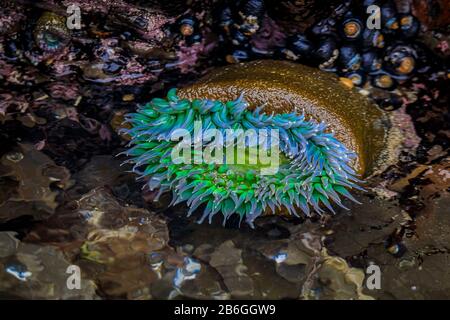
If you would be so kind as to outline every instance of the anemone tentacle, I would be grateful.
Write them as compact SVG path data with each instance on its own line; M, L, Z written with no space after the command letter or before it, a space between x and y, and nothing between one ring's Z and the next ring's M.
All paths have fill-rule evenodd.
M185 201L189 208L188 216L204 204L204 211L199 221L210 220L218 213L222 213L224 224L231 215L236 214L252 226L254 219L270 209L274 214L282 210L296 216L303 215L310 216L313 211L321 215L327 209L334 213L332 202L347 210L341 201L341 196L356 201L348 190L354 188L362 189L356 183L361 182L351 164L356 155L349 150L328 131L325 123L306 119L304 115L294 113L284 114L265 114L262 106L249 111L248 104L242 95L235 100L223 102L204 99L187 100L178 98L175 89L170 89L165 99L156 98L139 108L136 113L127 114L126 120L132 127L123 131L132 137L131 148L124 153L130 157L129 162L134 163L133 171L141 178L147 178L146 186L151 190L159 189L159 194L172 190L173 196L172 205ZM171 152L178 142L169 140L175 129L184 129L193 135L194 131L194 122L200 120L202 124L201 130L216 129L223 133L228 129L279 130L279 149L287 160L281 163L277 172L271 175L261 175L257 172L258 167L239 170L239 165L204 163L196 164L174 163L171 158ZM271 136L266 147L276 142Z

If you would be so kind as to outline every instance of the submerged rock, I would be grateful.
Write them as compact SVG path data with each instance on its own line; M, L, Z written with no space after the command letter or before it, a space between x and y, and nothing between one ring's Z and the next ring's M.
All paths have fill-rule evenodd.
M57 215L44 223L37 225L28 235L25 240L29 242L48 242L63 249L67 256L71 258L72 262L80 267L82 272L95 280L102 295L115 298L126 297L130 299L145 298L150 298L149 286L158 279L157 273L150 268L146 256L154 252L158 252L164 256L171 255L177 255L167 246L168 240L168 232L164 220L150 213L146 210L133 207L122 206L106 188L100 187L92 190L77 200L67 204L64 208L60 208Z
M213 267L220 273L232 297L237 298L250 297L254 294L253 283L252 279L246 274L246 267L243 263L241 253L242 255L242 250L236 248L231 240L228 240L218 247L211 256L209 263Z
M14 237L16 233L10 232L0 232L0 247L3 248L0 258L0 297L10 299L97 299L98 297L95 292L96 286L91 279L87 278L84 273L80 274L80 288L73 290L68 287L68 278L72 273L68 272L68 268L71 264L59 249L48 245L32 244L21 242Z
M58 204L57 200L58 190L64 190L71 186L70 175L69 171L64 167L58 166L47 156L41 152L35 149L34 145L23 144L14 150L4 155L0 160L0 179L5 184L11 186L0 199L0 222L4 222L22 216L30 216L37 220L45 219L53 214Z

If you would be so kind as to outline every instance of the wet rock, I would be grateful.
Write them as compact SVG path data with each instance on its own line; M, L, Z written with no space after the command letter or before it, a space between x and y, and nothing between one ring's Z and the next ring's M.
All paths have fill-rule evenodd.
M229 299L230 295L222 287L220 283L220 276L210 267L193 258L187 257L184 260L183 265L176 269L173 279L173 284L176 290L182 296L193 299ZM170 298L176 297L176 293L172 291Z
M339 257L329 255L325 247L323 246L320 234L300 231L294 232L289 240L280 240L276 242L261 243L258 250L275 263L277 273L289 282L297 284L297 298L304 299L365 299L371 298L362 292L363 288L365 275L363 271L359 269L353 268L343 259Z
M17 233L13 232L1 232L0 235L0 242L2 245L0 248L0 258L4 258L13 255L17 250L19 244L19 240L16 237Z
M95 188L107 186L112 187L119 184L120 179L127 175L125 167L121 167L122 161L112 155L98 155L100 156L95 156L73 177L79 186L88 191Z
M151 251L163 248L168 243L168 233L165 221L144 209L120 205L116 199L104 188L96 188L77 201L77 212L84 221L91 236L91 238L88 233L87 239L93 243L107 243L110 237L112 246L117 239L118 245L125 242L120 239L128 239L128 246L137 251Z
M95 292L96 288L95 284L81 272L81 276L80 289L69 289L67 284L68 278L72 273L67 272L69 266L71 265L64 256L62 252L55 247L32 244L20 242L14 238L14 234L9 232L0 232L0 246L3 250L0 260L0 294L3 298L24 299L94 299L98 298Z
M180 298L201 299L229 299L230 295L225 289L222 283L220 275L210 266L194 256L184 256L171 251L166 251L162 252L154 252L149 255L149 259L151 267L158 275L158 279L151 286L151 292L154 299L176 299Z
M355 299L371 299L373 298L363 293L365 275L363 270L350 267L345 260L339 257L331 257L325 255L324 260L317 275L317 283L312 288L307 295L312 295L312 297L322 299L336 299L340 300Z
M295 283L287 280L288 277L290 280L294 279L288 276L285 278L286 273L282 271L278 272L279 270L273 260L269 260L260 253L250 249L249 247L245 247L242 255L244 264L247 268L247 273L253 281L254 291L252 298L257 299L294 299L298 298L301 285L299 281Z
M277 273L281 275L282 277L291 282L296 283L304 281L305 277L305 266L301 264L290 265L288 264L282 264L278 266L277 267Z
M14 184L13 189L9 189L7 196L3 198L0 204L0 222L4 222L27 214L37 220L43 219L53 214L58 205L57 198L60 190L64 190L72 185L69 172L66 168L57 165L47 156L41 152L37 151L33 145L23 144L16 149L4 155L0 161L0 179L7 182Z
M327 238L327 247L331 253L336 254L341 257L348 257L357 256L369 246L376 244L383 247L387 237L400 227L402 223L406 223L408 218L403 215L396 200L388 201L361 195L357 198L363 203L363 206L349 204L351 215L339 214L332 220L330 228L335 232Z
M276 268L276 272L282 277L288 281L301 284L305 281L307 274L307 269L311 268L311 262L312 252L303 246L302 243L288 243L285 241L279 241L266 244L260 244L259 251L270 260L274 261Z
M247 269L242 260L242 250L236 248L233 242L229 240L220 245L211 256L210 265L216 269L220 274L232 297L247 297L253 295L253 281L246 273Z
M207 263L209 263L211 256L215 249L211 244L202 244L196 248L193 254L194 256Z
M363 293L377 298L388 299L426 299L431 298L448 299L448 284L448 246L449 240L447 231L450 221L445 213L450 199L447 191L449 183L446 173L447 166L445 160L441 163L436 165L420 165L412 166L409 173L399 179L388 187L404 195L412 194L414 198L419 199L424 203L423 209L407 212L401 209L396 199L391 201L375 198L370 200L365 197L359 198L364 204L364 208L354 208L352 216L340 216L333 219L329 227L333 229L335 233L327 238L327 247L331 252L347 259L353 264L364 268L372 263L379 266L381 271L381 290L370 290L364 289ZM336 283L335 287L345 287L345 285ZM361 274L352 276L361 279Z
M330 259L342 259L329 254L324 246L321 224L310 222L296 225L279 217L262 217L255 230L235 229L226 229L222 227L213 225L188 225L189 231L177 235L172 239L181 245L185 243L194 243L196 247L193 254L195 258L216 270L222 279L227 291L231 294L231 298L235 298L234 289L244 297L249 297L259 299L327 299L368 298L361 292L364 283L358 278L352 278L353 273L364 272L360 270L355 270L344 260L337 264L323 269L323 281L321 281L321 272L323 263ZM266 231L275 226L281 229L287 229L287 237L280 239L267 238ZM338 278L347 283L342 293L330 282L326 281L327 274L333 274L333 277ZM247 290L244 296L241 290ZM175 235L173 230L170 235Z
M101 133L104 128L103 124L97 120L83 115L79 113L73 108L66 108L62 105L64 116L56 121L51 121L45 129L47 136L45 148L46 153L58 164L64 166L72 171L78 171L93 155L107 154L111 154L114 148L117 144L117 141L109 141L104 137L102 138Z
M421 140L418 136L414 127L414 125L410 115L407 114L404 107L397 110L393 111L390 117L393 127L391 134L390 140L388 143L390 151L390 157L397 159L399 158L400 152L407 152L414 155L419 145ZM401 144L401 148L397 145L394 144Z
M144 39L153 40L161 40L165 37L162 27L173 20L161 11L149 8L145 8L131 7L125 3L120 3L118 2L114 4L111 12L114 19L110 21L114 23L124 24L126 27L131 28L140 34Z

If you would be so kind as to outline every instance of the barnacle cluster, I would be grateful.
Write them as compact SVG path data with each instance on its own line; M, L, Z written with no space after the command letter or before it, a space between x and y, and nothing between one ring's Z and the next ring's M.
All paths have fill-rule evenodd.
M288 35L283 43L263 52L254 46L254 38L263 20L264 15L270 16L270 10L264 11L271 2L267 0L243 0L224 8L219 18L225 37L231 44L230 51L224 59L230 64L260 58L273 58L286 59L319 67L320 69L338 74L349 85L371 90L372 88L390 91L390 103L383 103L377 99L377 95L371 95L383 109L391 109L400 107L401 101L394 92L398 84L409 79L421 69L426 70L425 62L422 58L426 54L420 45L414 41L420 30L420 23L409 10L399 12L394 1L386 0L345 1L338 5L329 16L311 25L304 31ZM254 28L248 28L246 22L238 17L252 17ZM378 19L381 24L370 27L366 24L374 19ZM368 10L368 8L375 5L379 12ZM249 29L253 32L244 32Z
M205 99L184 100L177 96L175 88L168 92L166 99L155 98L150 102L142 106L134 113L127 115L126 121L132 125L131 129L123 129L131 138L131 148L124 153L131 158L126 161L134 164L133 171L147 180L146 186L151 190L158 189L159 195L172 189L173 196L172 205L185 201L189 207L188 216L203 204L205 208L200 223L208 217L210 222L217 213L221 212L224 218L223 223L235 213L253 227L254 219L270 210L275 214L282 212L297 216L302 213L306 216L311 216L312 212L323 213L325 207L333 212L332 201L342 208L341 195L355 201L347 189L359 188L357 175L351 165L356 155L349 150L328 131L325 123L306 119L304 115L294 113L267 114L259 107L251 111L242 95L233 101L221 101ZM227 164L226 160L221 163L175 163L171 157L171 152L178 142L170 139L176 129L185 129L194 136L194 121L201 121L201 132L210 129L216 129L225 134L226 129L245 130L277 129L279 133L280 164L277 173L265 175L258 174L263 164ZM209 146L205 144L201 146L204 150ZM249 149L254 146L246 144ZM193 149L192 156L196 156Z

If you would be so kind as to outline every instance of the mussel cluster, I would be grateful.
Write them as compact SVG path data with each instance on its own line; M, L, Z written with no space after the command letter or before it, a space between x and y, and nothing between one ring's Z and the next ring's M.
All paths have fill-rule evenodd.
M251 42L252 36L254 36L261 27L262 20L266 12L265 4L263 0L247 0L243 1L230 2L222 7L219 12L219 25L222 29L226 38L231 44L231 52L225 56L226 61L230 63L235 63L252 59L252 55L257 53Z
M388 0L347 1L337 6L329 16L313 24L303 32L290 35L286 38L282 46L277 46L266 52L262 52L253 47L252 40L260 29L264 18L270 15L264 0L243 0L227 4L218 15L225 41L230 43L230 49L225 58L226 62L233 63L264 57L287 59L319 67L320 69L338 74L347 85L368 89L371 95L383 109L391 110L402 106L402 100L395 90L398 84L410 79L417 71L426 70L425 60L422 56L426 54L419 44L414 41L420 30L420 24L410 11L398 11L394 1ZM370 25L367 20L379 18L380 24ZM375 12L372 8L379 8ZM383 93L379 94L380 88Z

